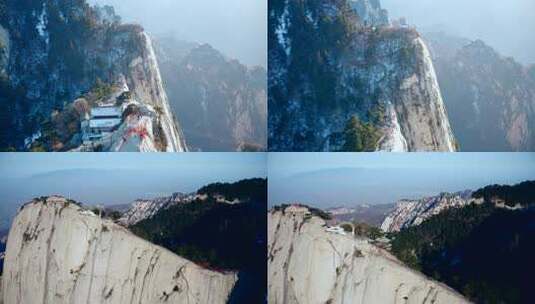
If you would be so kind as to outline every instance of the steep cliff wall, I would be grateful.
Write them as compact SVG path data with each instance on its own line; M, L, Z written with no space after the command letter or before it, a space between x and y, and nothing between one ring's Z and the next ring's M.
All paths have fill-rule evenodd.
M89 211L82 209L73 202L60 197L50 197L37 199L25 205L14 220L8 239L6 262L3 278L4 304L27 303L225 303L237 279L234 273L225 274L204 269L160 247L147 242L133 235L126 229L107 220L103 220Z
M365 2L365 15L360 8L355 9L355 3L344 0L331 1L270 1L269 16L269 40L270 46L268 79L269 131L269 146L271 151L377 151L456 151L456 144L444 105L429 52L426 45L414 29L391 27L387 21L365 22L371 15L381 16L380 7Z
M140 26L120 24L120 17L115 16L112 9L91 8L84 0L69 1L65 0L42 1L38 0L23 1L8 0L0 11L0 24L4 30L0 30L0 40L9 41L1 45L9 45L5 77L0 77L0 103L3 108L0 129L0 148L22 150L30 140L62 130L48 130L52 115L92 89L100 82L112 85L119 77L124 77L129 88L138 102L158 108L158 122L166 138L166 146L163 151L185 151L185 144L177 124L170 110L150 39ZM0 66L5 56L5 52L0 52ZM46 150L54 150L51 144Z
M464 298L444 285L430 280L421 274L409 269L387 252L369 243L369 240L356 238L352 236L327 233L324 220L308 215L279 211L268 213L268 281L269 303L319 303L358 303L469 303Z

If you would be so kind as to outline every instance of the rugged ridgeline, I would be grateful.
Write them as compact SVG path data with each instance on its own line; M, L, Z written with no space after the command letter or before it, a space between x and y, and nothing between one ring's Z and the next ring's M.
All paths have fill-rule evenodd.
M154 199L139 199L131 204L118 220L118 222L126 226L132 226L142 221L153 217L160 212L177 205L184 205L192 203L197 203L199 204L212 202L227 205L233 205L252 202L261 204L266 202L264 195L267 188L265 180L257 178L255 179L247 179L232 183L216 183L207 185L192 193L187 194L181 193L175 193L171 196L152 198Z
M459 208L474 203L482 203L482 199L476 199L472 197L473 192L468 190L455 193L442 193L437 196L427 197L415 200L402 200L397 203L395 209L390 212L381 224L381 229L386 232L395 232L408 227L418 225L427 219L449 208Z
M283 211L271 211L268 215L268 302L273 304L294 303L335 303L468 303L465 299L449 288L436 282L429 280L425 276L406 267L388 252L373 245L367 239L355 238L349 235L342 235L326 232L325 221L302 210L292 210L287 208Z
M532 239L535 234L535 208L535 182L526 182L513 186L489 186L473 192L473 197L484 201L479 204L471 204L458 208L450 208L430 217L418 225L407 227L392 235L391 250L398 258L413 268L454 288L475 303L531 303L533 294L533 289L531 276L535 268L533 257L535 253L535 244Z
M139 204L134 205L135 213L126 213L133 216L128 227L131 231L151 242L162 246L207 268L238 272L238 280L232 292L229 303L263 303L266 297L266 245L267 179L246 179L235 183L215 183L203 187L193 194L182 195L178 198L157 199L151 204L147 202L143 203L144 208L137 208Z
M64 151L82 146L81 121L90 109L99 105L118 103L116 92L109 87L115 84L129 93L123 100L135 103L142 108L134 111L123 111L119 131L115 132L117 140L137 135L128 145L135 145L134 150L182 151L186 149L183 136L172 114L163 85L150 38L140 26L123 24L110 7L92 8L83 0L70 1L64 0L43 1L39 0L20 1L6 0L0 7L0 100L3 110L0 119L0 147L5 150L10 149L22 150L27 149ZM93 149L113 150L114 141ZM150 137L149 147L143 147L143 137ZM92 150L83 146L80 150Z
M425 35L426 39L430 46L440 86L454 132L462 151L535 151L535 78L530 69L521 65L511 58L504 57L480 40L471 41L441 33L430 33Z
M171 196L167 197L160 197L152 199L139 199L132 203L128 210L122 214L118 221L121 225L129 226L133 225L145 219L149 218L153 216L161 210L163 210L176 204L189 202L193 201L186 195L181 193L176 193Z
M3 278L3 294L4 304L25 303L226 303L236 280L236 275L232 273L225 274L204 269L199 266L160 247L147 242L135 236L124 228L108 220L104 220L93 213L62 197L49 197L35 200L23 206L13 223L8 239L6 260Z
M378 1L363 0L359 1L337 0L307 1L278 0L269 2L269 38L268 105L270 110L268 139L270 150L309 151L373 151L377 150L394 151L456 151L456 145L439 89L429 51L418 33L413 29L390 25L385 11L381 9Z
M200 45L184 42L168 37L162 37L155 42L157 55L171 106L181 123L190 148L194 150L212 151L265 150L267 146L267 115L266 70L260 67L249 68L241 64L236 60L229 59L207 44Z

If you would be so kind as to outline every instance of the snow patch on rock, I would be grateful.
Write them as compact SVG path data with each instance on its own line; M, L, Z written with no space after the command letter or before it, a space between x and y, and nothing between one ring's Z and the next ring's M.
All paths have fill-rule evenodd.
M281 45L285 52L287 57L291 55L291 42L288 36L288 31L291 24L290 21L288 0L285 0L285 8L283 14L279 18L279 24L275 31L276 37L277 35L278 43Z
M402 132L395 109L391 103L388 103L386 109L386 115L387 119L383 137L379 142L379 151L388 152L408 152L408 147L407 142Z

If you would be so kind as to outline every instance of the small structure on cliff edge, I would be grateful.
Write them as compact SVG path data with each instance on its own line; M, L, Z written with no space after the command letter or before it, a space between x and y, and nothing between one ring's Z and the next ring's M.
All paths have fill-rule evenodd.
M120 108L115 106L104 106L102 107L98 107L91 109L90 117L86 116L86 119L82 121L81 126L82 131L83 135L83 139L84 143L88 143L100 139L104 136L113 132L120 124L122 120L122 112Z

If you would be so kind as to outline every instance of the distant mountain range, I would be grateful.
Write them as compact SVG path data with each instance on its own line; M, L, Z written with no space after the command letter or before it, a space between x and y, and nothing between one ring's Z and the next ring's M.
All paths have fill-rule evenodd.
M157 39L156 51L162 75L172 108L175 114L182 123L189 147L194 150L211 151L266 150L267 145L267 82L266 69L259 67L248 67L235 60L227 58L217 50L207 44L198 44L181 41L172 37L163 36Z
M424 38L429 45L443 98L447 109L453 130L462 151L535 151L535 87L534 66L526 67L511 58L504 57L491 47L481 40L473 41L439 32L424 34Z

